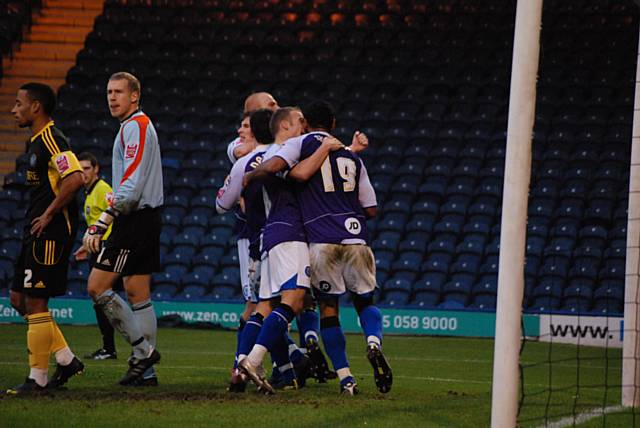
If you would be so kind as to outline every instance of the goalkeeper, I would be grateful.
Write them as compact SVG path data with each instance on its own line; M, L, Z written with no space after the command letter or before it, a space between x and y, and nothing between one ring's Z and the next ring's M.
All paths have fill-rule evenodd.
M107 85L107 99L111 115L120 121L120 128L114 141L112 168L114 197L110 205L93 225L88 228L82 243L90 251L97 254L96 262L89 276L88 291L93 300L102 309L114 328L120 332L133 348L128 370L119 382L123 385L157 386L157 378L152 365L160 361L160 353L155 349L157 329L156 317L150 298L150 288L151 274L160 268L160 246L159 240L161 227L160 210L163 203L163 182L160 151L156 132L148 116L141 111L139 106L141 91L139 80L129 73L121 72L111 76ZM130 306L112 289L114 282L122 276ZM102 238L113 222L113 228L109 237L101 247Z

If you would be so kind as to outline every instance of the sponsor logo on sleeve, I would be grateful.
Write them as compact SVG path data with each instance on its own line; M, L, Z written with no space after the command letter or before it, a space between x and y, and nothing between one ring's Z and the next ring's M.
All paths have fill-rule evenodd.
M132 144L127 144L126 148L125 149L125 159L130 159L134 158L137 152L139 146L136 142Z
M111 205L113 201L113 192L107 192L105 195L105 199L108 204Z
M55 161L58 172L62 175L70 169L69 161L66 154L62 153L57 156Z

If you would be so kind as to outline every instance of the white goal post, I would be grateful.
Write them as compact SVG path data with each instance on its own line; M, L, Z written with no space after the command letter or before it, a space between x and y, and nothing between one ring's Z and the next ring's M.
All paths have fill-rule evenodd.
M629 191L625 280L624 327L623 351L622 390L622 406L635 407L640 406L640 338L638 334L640 319L638 312L640 305L639 287L640 271L639 259L640 255L640 67L640 44L636 66L635 98L634 106Z
M508 121L501 227L495 341L494 352L491 427L496 428L516 427L519 384L519 355L521 336L521 322L524 287L524 269L528 199L531 171L532 139L535 116L536 90L539 57L542 8L543 0L517 0Z

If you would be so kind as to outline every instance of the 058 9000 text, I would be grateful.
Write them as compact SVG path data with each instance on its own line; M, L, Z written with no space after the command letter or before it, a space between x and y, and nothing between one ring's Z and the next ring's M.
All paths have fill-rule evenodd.
M455 331L458 327L458 322L457 318L451 317L423 316L409 315L383 315L383 328L389 328L413 330L447 331Z

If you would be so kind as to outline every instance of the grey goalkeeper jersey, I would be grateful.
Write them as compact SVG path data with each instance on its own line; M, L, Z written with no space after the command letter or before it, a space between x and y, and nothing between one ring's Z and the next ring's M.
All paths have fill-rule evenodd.
M114 143L112 164L113 194L112 207L125 214L145 208L154 208L163 205L163 181L160 149L157 134L149 118L143 112L138 111L122 122Z

